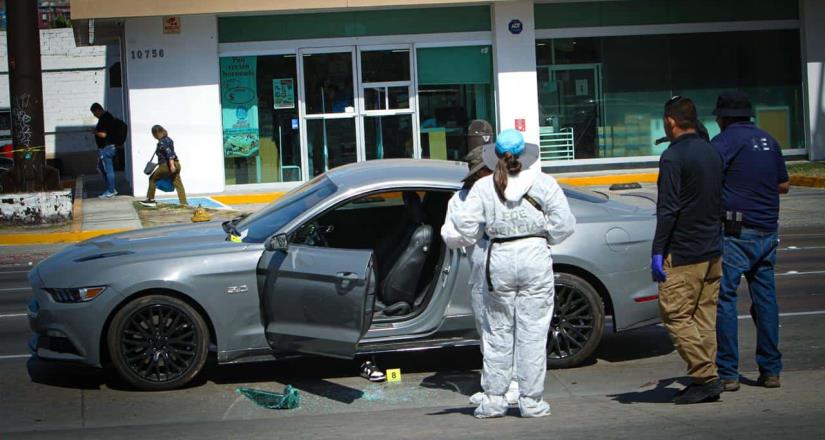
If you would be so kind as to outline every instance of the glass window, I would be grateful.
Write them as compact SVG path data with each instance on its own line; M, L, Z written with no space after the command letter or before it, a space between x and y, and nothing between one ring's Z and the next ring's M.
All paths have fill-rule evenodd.
M355 118L337 118L335 119L315 119L307 120L308 164L311 176L316 176L338 166L357 161Z
M392 158L413 158L412 113L387 116L368 116L364 118L365 136L366 160Z
M663 136L662 105L670 97L676 94L692 98L696 104L700 118L713 137L719 130L712 112L720 92L738 89L750 93L756 113L756 122L772 133L785 148L804 148L799 32L795 30L760 31L538 40L536 49L542 157L546 160L558 159L647 156L660 154L668 144L654 145L655 140ZM688 54L684 48L693 48Z
M295 56L291 55L252 57L226 57L220 59L221 75L221 99L222 109L225 174L227 184L301 181L300 137L298 127L297 95L295 87L297 83Z
M306 108L307 114L354 113L353 75L352 68L352 56L350 52L340 53L308 54L303 55Z
M408 49L396 49L392 50L372 51L361 51L362 83L368 83L388 82L397 81L410 81L410 54Z
M418 100L420 123L422 158L459 160L467 154L466 130L472 119L483 119L495 126L495 119L492 80L492 59L490 46L469 46L467 47L423 48L417 50Z

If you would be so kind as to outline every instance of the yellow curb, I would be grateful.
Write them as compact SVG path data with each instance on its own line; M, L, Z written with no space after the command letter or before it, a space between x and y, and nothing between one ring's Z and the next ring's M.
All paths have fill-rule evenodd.
M49 244L72 243L78 242L99 236L122 232L130 229L124 228L122 229L94 230L87 231L73 232L36 233L14 234L0 234L0 245L34 245Z
M636 174L626 174L606 175L579 177L561 177L557 178L558 182L576 186L587 186L606 185L632 183L657 183L658 173L638 173Z
M789 181L791 185L795 186L799 186L821 188L825 188L825 178L821 177L816 177L795 175L791 175Z
M272 193L248 194L239 194L219 195L211 196L212 199L227 205L256 204L269 203L279 198L285 194L284 192L276 192Z

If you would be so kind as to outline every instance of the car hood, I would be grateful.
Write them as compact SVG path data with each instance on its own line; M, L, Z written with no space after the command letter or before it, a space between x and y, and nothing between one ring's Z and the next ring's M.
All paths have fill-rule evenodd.
M80 243L68 246L59 252L44 260L37 266L39 276L47 287L60 278L60 284L64 284L67 279L80 279L70 284L87 284L86 279L95 278L92 274L99 274L113 268L121 269L132 264L144 262L158 262L162 260L170 260L174 261L193 256L225 252L246 247L246 244L230 242L218 221L205 223L157 227L130 231L97 237Z

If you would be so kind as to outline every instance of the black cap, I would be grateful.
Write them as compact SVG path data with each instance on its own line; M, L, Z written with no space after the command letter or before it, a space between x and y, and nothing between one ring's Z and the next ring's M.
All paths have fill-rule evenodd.
M719 95L715 109L712 113L716 116L723 117L753 117L754 115L752 106L749 95L740 91L734 91L730 92L725 92Z

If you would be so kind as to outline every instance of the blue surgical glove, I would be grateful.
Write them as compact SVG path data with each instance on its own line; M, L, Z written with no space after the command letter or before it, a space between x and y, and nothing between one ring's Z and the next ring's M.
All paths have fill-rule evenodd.
M663 264L664 260L663 255L658 254L651 257L651 272L653 281L661 283L666 281L667 275L663 268Z

